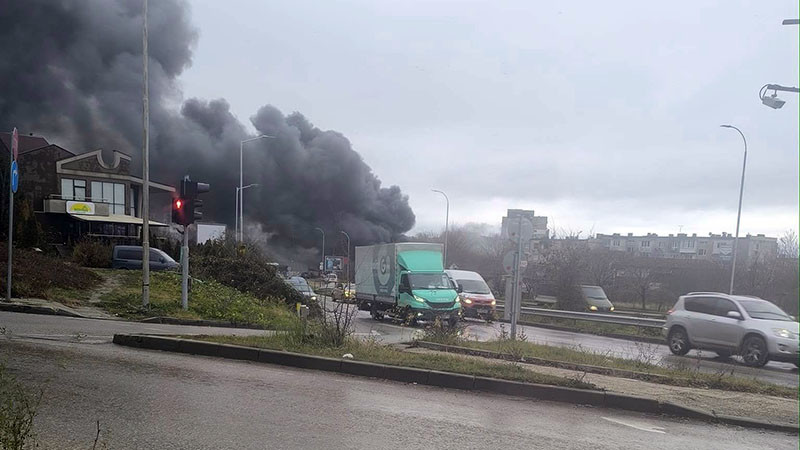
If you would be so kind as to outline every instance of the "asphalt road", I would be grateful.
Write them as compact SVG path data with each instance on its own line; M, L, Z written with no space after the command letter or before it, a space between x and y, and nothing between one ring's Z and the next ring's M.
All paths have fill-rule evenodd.
M529 342L572 348L626 358L639 359L666 366L696 368L701 371L713 373L723 372L749 378L753 378L787 386L800 386L800 379L797 368L792 364L772 362L761 368L747 367L736 358L721 361L714 352L700 352L693 350L686 356L681 357L673 355L666 345L651 344L587 334L554 330L520 325L517 329L523 331ZM422 329L402 326L388 321L377 322L371 319L367 312L359 312L356 319L356 330L363 335L371 333L388 343L407 341L416 336L422 336ZM465 333L472 338L479 340L490 340L500 335L501 323L488 324L482 321L466 319ZM508 332L510 324L501 324Z
M42 448L92 448L98 419L101 430L98 448L218 449L223 448L325 448L337 449L368 448L497 448L600 449L637 448L660 449L717 448L797 449L798 436L610 410L374 380L260 364L128 348L113 345L107 339L113 331L175 333L175 326L84 320L58 317L0 313L0 325L6 332L0 339L0 357L24 383L44 389L44 399L35 423ZM182 333L210 332L202 327L179 327Z

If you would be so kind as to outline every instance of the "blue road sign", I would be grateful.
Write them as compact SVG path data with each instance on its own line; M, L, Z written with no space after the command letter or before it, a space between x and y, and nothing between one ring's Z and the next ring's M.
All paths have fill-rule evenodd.
M17 164L16 160L13 160L11 166L11 184L12 192L15 193L17 192L19 181L19 173Z

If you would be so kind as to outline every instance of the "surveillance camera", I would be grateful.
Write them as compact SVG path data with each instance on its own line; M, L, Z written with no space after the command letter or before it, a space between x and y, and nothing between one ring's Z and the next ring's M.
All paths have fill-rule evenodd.
M776 97L776 93L771 96L762 96L762 102L763 104L770 107L774 109L780 109L786 102Z

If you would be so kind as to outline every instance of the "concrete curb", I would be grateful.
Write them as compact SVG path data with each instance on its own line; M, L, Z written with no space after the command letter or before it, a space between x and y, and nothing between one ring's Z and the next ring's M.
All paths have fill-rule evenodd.
M14 302L10 303L4 302L0 302L0 311L6 311L10 312L34 314L53 315L82 318L87 318L86 316L70 311L58 308L46 306L32 305Z
M112 341L118 345L147 349L168 351L243 360L332 372L471 391L481 391L544 400L597 406L691 418L746 427L761 428L794 434L798 434L798 426L764 422L746 418L719 416L666 402L656 400L606 392L527 383L408 367L385 365L345 359L328 358L266 349L150 335L136 334L115 334Z
M162 316L157 316L139 320L139 322L146 323L153 323L179 325L205 326L227 328L257 329L260 330L265 329L261 326L252 324L223 321L199 319L184 319Z
M599 336L600 336L646 343L657 344L664 344L664 339L654 337L640 336L612 333L593 333L585 331L579 331L569 327L531 322L520 320L517 324L528 326L567 332ZM502 319L498 319L499 322L509 323L509 321Z
M492 351L465 347L448 345L425 341L415 341L411 345L438 351L476 356L487 358L518 362L526 364L538 365L605 375L629 378L643 381L662 380L670 380L670 377L655 374L651 374L622 369L618 369L574 363L531 357L526 357L521 360L516 360L510 355Z

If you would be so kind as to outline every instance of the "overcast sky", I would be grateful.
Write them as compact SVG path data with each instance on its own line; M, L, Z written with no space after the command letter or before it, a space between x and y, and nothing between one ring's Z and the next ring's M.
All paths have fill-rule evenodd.
M182 76L185 97L226 98L235 114L245 121L267 102L286 112L300 111L318 127L343 132L385 185L398 184L408 196L418 219L414 232L444 226L444 199L429 189L442 189L450 195L450 223L483 222L497 224L507 208L526 208L548 217L555 228L575 231L657 233L734 231L743 145L738 133L718 126L728 122L741 128L748 138L749 153L741 232L779 235L788 228L798 229L798 95L779 93L788 103L779 111L761 105L758 89L766 83L798 85L798 27L780 25L784 18L798 18L797 1L570 2L378 1L321 2L317 1L193 0L193 21L201 32L191 67Z

